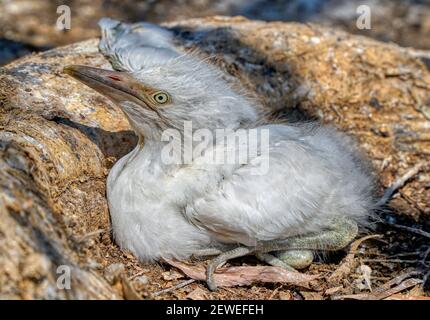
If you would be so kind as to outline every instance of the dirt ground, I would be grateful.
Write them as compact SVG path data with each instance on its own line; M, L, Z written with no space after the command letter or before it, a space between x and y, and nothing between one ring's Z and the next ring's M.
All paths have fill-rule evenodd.
M429 254L430 174L428 168L430 149L428 108L430 103L430 72L422 53L331 29L309 24L252 22L242 18L214 17L166 24L175 31L180 48L199 50L203 57L209 56L224 71L227 80L240 85L257 96L268 111L292 118L311 118L335 125L355 137L372 164L379 187L378 198L403 175L412 172L409 179L400 184L394 195L380 211L372 228L361 235L373 237L352 245L349 250L320 257L304 274L321 276L303 285L257 283L243 287L221 288L216 292L209 292L204 283L198 281L167 292L159 292L189 279L183 272L167 263L141 264L129 253L120 250L112 238L105 194L105 181L109 168L137 142L126 120L116 106L91 90L75 82L60 71L65 65L78 63L108 68L110 64L97 52L97 40L92 40L24 58L2 68L0 74L0 146L1 158L0 235L4 241L0 242L0 265L4 266L0 278L1 296L8 298L125 298L184 299L423 299L428 297ZM56 266L64 264L71 265L79 276L74 279L72 292L56 290ZM253 257L231 261L224 267L260 265ZM204 265L205 261L193 263L193 267Z

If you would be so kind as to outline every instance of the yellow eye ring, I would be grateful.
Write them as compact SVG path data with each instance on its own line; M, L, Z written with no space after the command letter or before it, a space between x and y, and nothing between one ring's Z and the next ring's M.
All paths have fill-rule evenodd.
M163 92L158 92L153 95L153 99L156 103L161 104L165 104L170 101L169 95L167 93Z

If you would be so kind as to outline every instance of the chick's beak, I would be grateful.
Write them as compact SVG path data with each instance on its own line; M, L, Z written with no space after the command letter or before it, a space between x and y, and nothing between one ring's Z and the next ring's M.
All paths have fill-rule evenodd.
M137 83L131 76L124 72L112 71L92 67L77 65L71 65L64 68L63 72L73 77L91 88L117 102L128 100L137 100L138 102L142 102L139 90L137 90Z

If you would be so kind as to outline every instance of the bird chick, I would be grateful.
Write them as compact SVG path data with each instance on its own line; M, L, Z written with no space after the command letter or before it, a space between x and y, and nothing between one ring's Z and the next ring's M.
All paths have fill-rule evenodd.
M232 88L223 78L220 70L193 55L180 52L173 44L173 34L165 28L145 23L130 25L106 18L101 20L102 37L99 48L116 70L112 71L84 66L68 66L64 71L111 99L121 108L139 139L136 148L118 161L109 173L107 184L107 195L115 240L122 248L130 250L142 261L152 261L164 258L186 259L193 255L218 255L209 264L207 271L207 282L210 289L217 289L212 275L218 266L232 258L253 254L269 264L289 269L306 267L313 261L313 251L341 250L356 236L359 224L365 223L375 205L373 181L351 138L330 127L311 123L261 123L257 104ZM167 131L174 130L173 141L190 141L195 133L204 131L215 136L218 129L227 129L224 138L233 136L241 130L254 130L257 135L247 136L248 146L262 141L263 133L267 133L267 152L253 154L248 162L214 163L206 161L216 153L226 154L225 139L190 147L193 155L189 161L165 161L166 149L173 142L164 138ZM263 161L269 161L264 173L254 174ZM191 131L185 128L188 121L192 126ZM239 145L229 151L238 152Z

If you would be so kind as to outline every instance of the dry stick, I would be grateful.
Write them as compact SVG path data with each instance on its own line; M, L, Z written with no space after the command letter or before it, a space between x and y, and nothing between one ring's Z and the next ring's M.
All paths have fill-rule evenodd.
M104 228L102 229L98 229L94 231L88 233L80 237L76 240L79 244L80 243L84 242L88 240L92 237L106 232L110 232L111 230L111 228Z
M383 196L377 203L378 206L382 206L386 204L394 193L400 188L404 186L407 181L419 173L425 166L426 162L422 161L417 164L394 182L392 185L387 188ZM414 272L401 275L395 278L382 286L376 290L380 293L376 298L382 299L387 297L395 292L400 292L397 290L403 289L401 284L396 288L391 289L391 293L389 287L394 283L399 282L413 274L417 274L417 271L412 271ZM430 238L430 234L422 230L409 227L392 223L388 223L389 225L418 234L422 236ZM369 263L371 260L375 262L379 259L368 259ZM409 279L412 281L421 281L416 279ZM394 260L386 261L383 262L393 262ZM425 257L424 259L424 265L425 263ZM406 262L402 260L401 262ZM388 291L388 295L386 294Z
M331 297L335 300L346 299L369 300L381 300L407 289L419 284L423 283L423 280L413 278L405 280L407 278L417 273L415 272L409 272L411 273L406 273L399 276L388 282L380 287L375 289L373 293L356 294L350 295L346 295ZM396 287L391 288L392 285L396 285Z
M429 256L430 252L430 247L428 247L424 254L422 259L421 262L424 266L426 263L427 257Z
M269 297L268 300L272 300L277 293L278 293L279 289L283 287L282 285L280 286L279 286L273 290L273 291Z
M121 276L121 282L123 290L123 293L126 300L143 300L143 297L138 293L136 291L132 284L123 273Z
M355 255L357 254L358 249L363 242L369 239L377 239L382 237L382 235L375 234L377 235L370 235L366 236L354 241L350 246L349 252L343 260L341 264L328 278L328 282L336 281L350 274L352 269L354 268Z
M385 205L394 193L397 190L403 186L410 179L419 173L424 167L427 163L423 161L417 164L398 179L389 187L386 190L384 194L381 199L377 202L377 206ZM422 230L410 227L392 223L387 223L394 227L401 229L420 235L424 237L430 238L430 233Z
M414 252L410 252L394 254L390 256L387 257L389 258L395 258L407 256L416 256L422 254L422 252L420 251L416 251Z
M423 281L419 279L412 278L404 281L397 286L395 287L382 292L373 297L377 300L381 300L407 289L408 289L422 283Z
M405 280L396 286L383 291L377 294L373 293L374 294L370 294L369 299L374 300L382 300L387 298L393 295L401 292L408 289L416 286L417 285L422 283L423 281L419 279L413 278Z
M153 297L170 292L175 290L178 289L182 288L196 281L197 280L191 279L190 280L186 280L181 282L178 284L168 288L155 292L152 295Z
M385 263L418 263L422 261L420 260L411 260L393 259L363 259L363 262L368 262Z
M421 274L418 271L414 270L411 271L403 273L392 279L386 283L382 285L374 290L374 294L379 294L384 292L391 288L394 285L399 285L405 280L413 276Z
M401 229L406 230L413 233L420 235L424 237L430 238L430 233L422 230L410 227L397 224L391 223L387 223L391 226Z
M417 164L412 168L409 170L402 176L395 181L392 185L387 188L384 194L381 199L377 202L377 206L381 206L385 205L394 193L400 188L404 186L407 181L419 173L423 168L426 164L426 163L427 162L423 161Z

